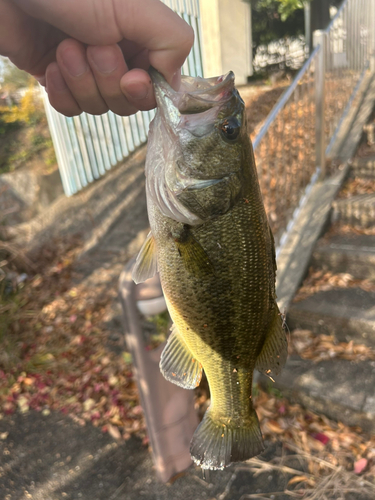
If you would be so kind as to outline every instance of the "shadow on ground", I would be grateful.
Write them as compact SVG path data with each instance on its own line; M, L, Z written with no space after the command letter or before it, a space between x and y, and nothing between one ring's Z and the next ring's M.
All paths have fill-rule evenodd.
M19 414L5 417L0 422L0 457L0 497L5 500L21 500L29 498L35 500L79 500L137 500L141 498L148 500L196 500L200 499L221 500L239 500L249 494L283 491L291 476L278 471L268 471L255 476L247 464L232 466L223 471L207 471L204 476L200 469L193 466L184 474L177 477L173 484L163 484L159 482L153 469L151 455L139 439L133 437L127 441L118 442L89 424L82 427L79 423L74 422L70 417L55 413L43 416L32 411L24 415ZM281 444L269 446L264 455L265 459L281 454ZM277 499L286 500L288 496L278 494ZM6 429L9 435L4 435Z

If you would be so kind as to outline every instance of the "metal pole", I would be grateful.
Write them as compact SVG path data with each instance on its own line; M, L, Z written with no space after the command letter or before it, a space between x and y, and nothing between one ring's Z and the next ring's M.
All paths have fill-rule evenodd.
M313 34L314 48L320 47L316 63L315 74L315 93L316 115L316 166L320 171L321 178L324 178L326 174L325 155L325 132L324 128L325 122L325 63L326 41L326 32L322 30L316 30Z
M375 21L375 6L374 2L370 2L370 0L368 0L370 3L370 13L368 23L368 31L370 34L369 53L370 51L369 57L370 55L370 68L371 72L375 72L375 35L374 31Z
M310 55L312 51L311 29L311 9L310 2L308 1L303 3L304 9L304 14L305 36L305 43L308 48L308 54Z

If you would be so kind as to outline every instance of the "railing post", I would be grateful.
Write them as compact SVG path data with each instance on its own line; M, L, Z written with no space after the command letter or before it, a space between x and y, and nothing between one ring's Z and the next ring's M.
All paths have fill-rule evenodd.
M375 25L375 6L374 2L370 2L370 0L368 0L369 4L369 17L367 21L368 25L368 31L370 34L370 50L369 48L370 53L369 58L370 56L370 70L371 72L375 72L375 36L374 29L373 29Z
M316 30L313 34L313 38L314 48L320 46L316 63L315 74L315 94L316 116L316 165L320 170L320 177L324 178L326 174L325 146L325 132L324 128L325 120L325 70L326 36L326 32L322 30Z

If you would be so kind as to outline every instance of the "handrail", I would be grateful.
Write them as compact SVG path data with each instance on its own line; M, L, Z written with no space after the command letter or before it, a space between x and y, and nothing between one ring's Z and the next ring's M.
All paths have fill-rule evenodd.
M297 75L291 84L288 88L282 95L271 111L266 120L260 131L257 135L253 143L254 152L267 132L268 129L290 98L301 80L307 71L312 61L321 48L318 45L314 50Z

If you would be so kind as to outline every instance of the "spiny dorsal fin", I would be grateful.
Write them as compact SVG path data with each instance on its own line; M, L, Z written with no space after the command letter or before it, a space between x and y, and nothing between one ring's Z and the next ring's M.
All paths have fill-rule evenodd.
M214 268L206 252L200 244L194 237L189 229L186 228L183 233L181 233L180 237L175 239L176 246L183 261L185 268L198 279L214 273Z
M178 333L177 328L173 325L171 334L168 339L168 342L162 353L160 363L160 369L165 378L171 382L181 387L188 389L193 389L199 385L202 374L202 366L194 357L181 337Z
M275 303L273 317L261 352L258 357L256 363L256 369L261 372L270 377L272 375L279 375L286 361L288 353L287 339L282 317L276 304Z
M149 232L145 241L140 250L138 255L132 272L132 276L133 280L136 284L141 283L152 277L156 274L157 270L157 258L155 245L155 241L153 237L151 232Z

